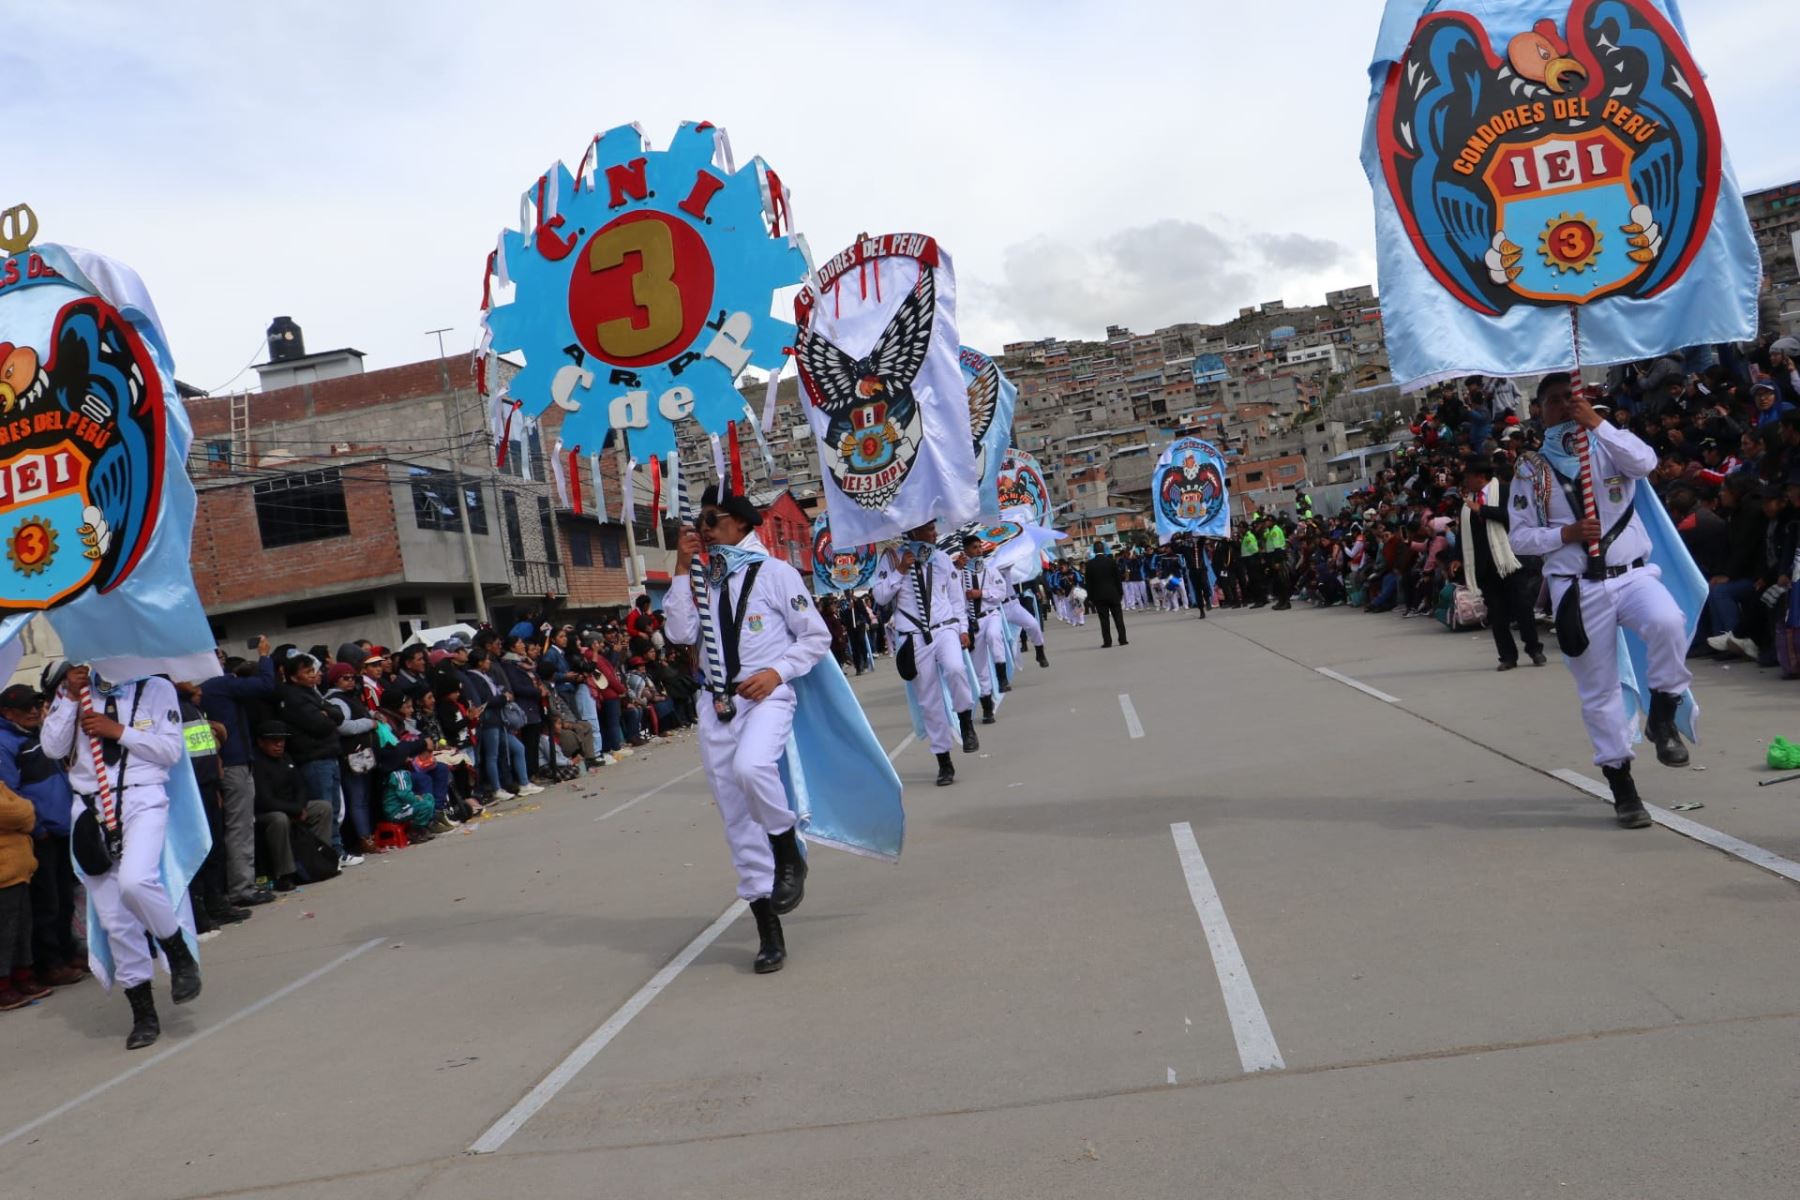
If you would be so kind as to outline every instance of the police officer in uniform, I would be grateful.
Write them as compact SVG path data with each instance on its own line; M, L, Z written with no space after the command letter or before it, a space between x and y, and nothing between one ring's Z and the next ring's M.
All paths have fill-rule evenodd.
M726 717L720 697L699 697L699 738L703 766L722 818L738 879L738 895L749 903L761 941L753 969L759 974L779 971L785 963L785 941L779 917L801 903L807 870L779 767L795 721L796 696L788 681L805 674L830 652L831 635L796 569L767 553L754 531L762 517L748 498L709 487L703 495L699 529L683 529L678 545L677 570L664 603L665 636L689 646L700 641L700 620L688 570L700 550L725 557L726 577L713 598L732 712Z
M1632 728L1626 717L1616 654L1616 630L1621 626L1639 635L1647 646L1651 698L1645 732L1663 765L1684 767L1690 759L1674 723L1679 700L1693 679L1685 663L1687 640L1684 613L1662 583L1659 565L1648 560L1653 544L1635 508L1638 485L1658 465L1655 450L1632 433L1604 421L1586 399L1573 394L1568 374L1547 375L1537 389L1545 424L1544 452L1520 458L1511 492L1511 542L1518 555L1543 555L1559 640L1577 684L1596 765L1602 768L1613 794L1617 821L1627 829L1651 825L1632 778ZM1598 517L1586 518L1578 442L1589 439L1590 471Z
M896 656L911 655L917 675L913 683L929 742L939 764L938 786L949 786L956 776L951 754L954 738L942 700L942 689L947 687L958 716L964 753L980 750L972 713L974 701L963 656L971 641L967 629L967 599L963 594L960 573L946 554L936 547L936 523L930 521L908 532L906 541L883 554L871 591L879 605L895 605L891 631L897 639Z
M186 943L175 904L163 884L161 866L170 799L165 787L169 772L188 754L175 686L157 676L116 685L103 682L84 665L68 670L43 722L41 744L47 755L67 760L76 820L91 806L98 818L103 807L93 748L98 745L122 840L111 868L97 874L80 872L113 959L112 981L123 986L134 1017L127 1050L151 1045L161 1034L152 994L151 938L160 949L170 972L173 1002L181 1005L199 996L202 982L197 961ZM77 698L92 682L93 711L83 714Z

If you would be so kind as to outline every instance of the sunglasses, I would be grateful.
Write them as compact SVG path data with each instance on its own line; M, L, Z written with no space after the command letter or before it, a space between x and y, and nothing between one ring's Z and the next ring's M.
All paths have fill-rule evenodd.
M718 526L722 518L722 514L716 511L708 511L702 515L702 521L705 526L710 529Z

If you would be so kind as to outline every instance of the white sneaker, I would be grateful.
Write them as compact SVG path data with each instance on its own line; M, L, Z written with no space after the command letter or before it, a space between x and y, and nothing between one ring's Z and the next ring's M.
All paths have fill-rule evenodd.
M491 802L508 801L516 798L515 794L504 789L497 789L491 796Z
M627 757L632 756L635 752L631 747L627 746L619 749L612 753L618 757Z
M1732 634L1725 633L1707 638L1706 643L1713 651L1723 654L1729 654L1734 648Z
M518 795L523 796L529 796L538 794L544 791L544 787L529 782L519 789Z
M215 928L196 935L196 940L202 942L209 941L219 936L221 931Z
M1758 646L1753 640L1732 635L1728 635L1729 644L1740 654L1747 658L1756 659L1759 654Z
M364 858L360 855L350 852L346 852L340 856L339 863L340 867L347 867L359 865L364 862Z
M618 765L618 758L611 752L601 755L604 766L614 766Z

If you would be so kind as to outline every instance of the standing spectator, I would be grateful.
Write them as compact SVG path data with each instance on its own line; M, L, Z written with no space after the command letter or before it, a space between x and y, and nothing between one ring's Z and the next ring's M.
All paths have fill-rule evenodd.
M251 772L254 731L266 715L253 711L253 706L266 706L276 697L275 665L267 637L258 640L256 664L246 675L238 672L245 664L237 659L225 659L225 673L205 680L200 684L201 707L209 719L225 728L219 755L222 821L224 826L226 885L230 902L248 907L272 901L272 894L255 886L255 790Z
M78 982L86 973L85 956L73 931L76 885L69 847L72 794L63 766L43 752L38 739L44 711L43 697L26 685L15 684L0 693L0 784L30 800L37 816L33 833L36 868L30 879L32 955L38 981L54 988Z
M1729 549L1726 565L1718 574L1711 576L1705 619L1710 636L1707 643L1716 653L1730 653L1729 637L1737 623L1740 605L1756 593L1756 580L1762 560L1767 520L1760 502L1753 495L1758 486L1755 476L1746 470L1728 476L1722 487L1719 499L1720 515L1727 521Z
M661 630L663 622L661 615L652 611L649 595L642 595L636 598L633 608L626 618L626 629L630 653L639 656L654 645L654 635Z
M205 933L219 925L240 923L251 915L251 910L229 904L225 861L220 762L217 754L224 727L211 722L202 709L199 685L191 680L175 684L179 699L185 746L194 774L213 843L191 882L189 891L198 933Z
M545 764L540 762L540 739L544 733L545 713L544 698L537 678L535 666L527 655L527 639L508 636L506 650L499 662L497 673L503 680L525 722L514 732L523 746L527 780L540 781L545 775ZM560 634L566 643L568 634Z
M38 820L34 806L10 787L0 786L0 1010L14 1010L50 994L50 988L37 981L32 974L32 920L29 885L37 866L33 844L33 831Z
M410 694L416 703L422 703L431 696L431 688L428 676L428 652L423 645L410 647L402 651L399 657L399 668L392 682Z
M342 753L339 760L339 779L345 802L345 810L360 854L373 845L375 815L380 799L373 777L376 722L362 697L360 678L355 667L341 661L327 668L325 698L341 715L338 731Z
M1116 560L1110 555L1104 542L1095 545L1095 553L1086 566L1084 580L1088 598L1099 618L1103 640L1103 648L1110 648L1113 643L1112 625L1116 624L1120 646L1129 645L1122 611L1123 583Z
M1473 454L1465 463L1463 479L1468 495L1462 513L1460 539L1465 579L1479 590L1485 603L1499 659L1498 671L1512 670L1518 665L1519 649L1511 633L1514 626L1533 665L1542 666L1546 661L1535 617L1535 601L1541 577L1525 568L1511 546L1507 517L1508 493L1494 477L1490 460Z
M341 799L340 739L341 709L328 703L318 689L321 682L319 660L308 654L295 654L281 664L282 681L277 690L280 718L289 732L285 747L304 781L307 797L327 803L332 813L329 842L343 866L358 865L363 859L344 848L338 807Z

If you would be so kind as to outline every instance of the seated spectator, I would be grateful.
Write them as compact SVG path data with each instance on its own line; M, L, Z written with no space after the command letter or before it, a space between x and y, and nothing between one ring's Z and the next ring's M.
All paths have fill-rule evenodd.
M330 803L309 796L300 770L287 754L291 731L283 722L264 723L257 731L257 750L252 766L256 790L256 821L259 843L277 891L292 891L298 884L293 828L302 824L321 842L328 846L334 822Z
M554 736L563 754L570 759L578 758L591 769L617 761L605 755L597 748L594 726L578 716L560 691L550 685L556 670L548 661L539 661L538 672L547 689L547 698L550 708L550 725Z
M1762 560L1764 536L1768 519L1760 502L1752 496L1758 486L1754 475L1746 471L1734 474L1726 479L1720 493L1719 510L1727 525L1728 554L1723 568L1709 577L1709 594L1702 633L1715 653L1730 654L1729 636L1736 626L1741 604L1757 592L1756 582Z
M634 656L629 661L626 682L632 701L643 713L648 727L644 740L663 740L665 722L673 722L673 704L661 692L651 680L642 656Z
M375 711L375 761L371 776L371 790L378 795L384 819L406 828L409 842L430 841L435 833L447 832L455 826L444 810L447 803L448 769L444 767L441 782L435 775L415 770L415 760L422 756L430 757L425 741L406 729L403 710L410 705L410 698L398 691L391 693L402 711L379 708ZM435 782L439 791L431 790Z

